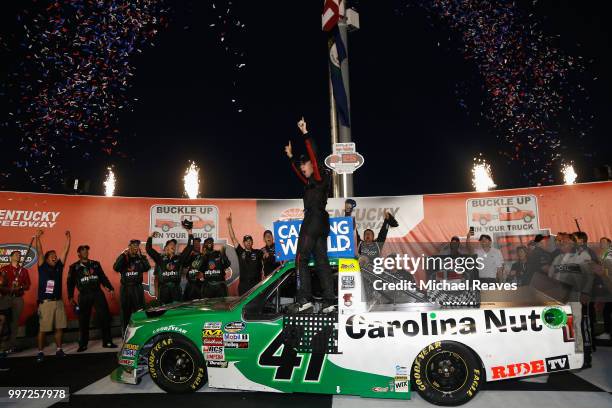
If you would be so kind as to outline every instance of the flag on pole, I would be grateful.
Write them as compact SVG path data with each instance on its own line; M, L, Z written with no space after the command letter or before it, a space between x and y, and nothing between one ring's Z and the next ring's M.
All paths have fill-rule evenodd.
M329 34L328 44L329 50L329 60L330 74L334 99L335 100L340 124L345 127L350 127L350 120L348 99L346 91L344 86L341 68L341 64L347 57L346 49L340 34L339 28L336 26Z
M339 20L341 15L340 10L342 0L324 0L324 7L322 15L322 29L327 32L331 31L337 24Z

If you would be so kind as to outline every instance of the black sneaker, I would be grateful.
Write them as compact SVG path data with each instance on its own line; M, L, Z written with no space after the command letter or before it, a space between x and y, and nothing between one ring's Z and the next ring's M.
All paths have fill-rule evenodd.
M39 363L43 362L44 360L44 352L40 351L37 354L36 358L36 362Z
M87 346L79 346L79 349L78 347L77 352L83 352L87 350Z
M321 306L321 313L332 313L336 311L337 304L335 302L329 301L324 301Z
M111 342L108 343L104 344L103 343L103 348L116 348L119 347L115 344Z
M305 300L300 300L302 301L298 301L289 307L290 312L293 313L307 313L312 312L313 308L313 304L309 301Z
M56 351L56 356L59 357L65 357L66 355L64 351L61 348Z

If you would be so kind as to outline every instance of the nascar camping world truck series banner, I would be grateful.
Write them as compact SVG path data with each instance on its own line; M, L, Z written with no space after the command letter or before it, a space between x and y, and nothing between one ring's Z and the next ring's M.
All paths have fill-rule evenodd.
M214 199L187 200L183 199L107 197L0 192L0 264L6 264L11 251L20 250L25 257L25 266L31 270L32 287L25 295L25 309L21 324L36 311L36 288L38 284L36 265L39 255L28 245L37 229L44 230L43 242L45 250L63 248L65 230L71 230L73 243L66 263L75 262L77 245L86 244L91 247L90 257L99 261L115 287L119 287L119 275L112 271L113 261L126 248L130 239L144 240L155 230L163 235L153 243L158 246L168 239L177 238L181 250L188 236L179 224L186 218L194 223L194 236L215 238L217 245L226 245L229 241L226 217L231 211L237 236L253 235L256 247L263 247L262 233L267 229L272 230L275 222L296 220L302 217L302 200ZM438 242L446 242L453 236L465 237L469 227L474 227L475 235L488 234L499 244L504 240L526 243L537 234L555 234L560 231L576 231L576 223L594 239L612 235L612 181L584 184L472 193L356 198L355 227L361 235L366 227L378 232L383 223L385 210L397 219L399 226L389 230L384 251L402 253L401 245L425 243ZM232 247L226 246L231 263L230 295L237 291L238 259ZM329 199L328 209L331 217L343 217L344 199ZM118 302L109 302L112 314L118 314ZM72 320L72 308L67 307ZM145 279L146 291L150 282ZM338 224L338 233L344 231Z

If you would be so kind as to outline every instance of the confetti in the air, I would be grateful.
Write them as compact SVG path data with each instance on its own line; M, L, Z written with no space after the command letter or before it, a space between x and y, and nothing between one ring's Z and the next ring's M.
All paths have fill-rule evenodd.
M219 45L223 50L227 58L226 64L232 73L231 93L230 100L236 112L241 113L244 111L244 107L240 90L240 86L247 66L244 44L246 39L246 24L236 11L236 6L232 1L226 0L215 0L210 3L210 20L209 27L213 32L217 40Z
M591 127L589 116L579 108L589 98L581 81L585 72L585 63L582 58L569 55L557 47L555 38L544 33L535 17L519 7L515 1L503 0L424 0L415 2L428 11L435 20L447 24L461 42L460 51L465 59L476 65L481 87L476 106L470 106L466 95L474 92L468 80L458 86L457 93L461 107L483 116L492 127L497 137L505 142L500 152L511 162L519 164L522 170L521 179L531 185L554 182L556 164L560 159L560 150L571 139L584 137ZM402 0L403 7L415 4ZM400 6L396 11L403 13Z
M154 45L153 41L159 30L167 26L167 10L163 0L75 0L63 2L50 0L35 2L16 17L24 31L17 51L22 55L20 63L4 86L14 108L6 124L19 139L20 153L14 163L17 170L25 173L30 181L43 190L48 190L59 183L65 172L63 165L69 156L84 161L98 155L109 156L120 155L118 122L121 114L133 110L135 98L130 98L128 92L134 75L133 56Z
M489 164L481 157L474 159L472 171L472 183L474 188L476 192L484 192L495 189L496 185L493 180L491 168Z

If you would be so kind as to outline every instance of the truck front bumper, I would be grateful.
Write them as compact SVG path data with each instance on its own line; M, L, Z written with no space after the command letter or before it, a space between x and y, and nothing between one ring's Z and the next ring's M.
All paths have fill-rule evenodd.
M136 368L127 367L119 366L110 374L110 377L113 382L136 385L140 383L140 378L142 375L138 377L138 369Z

